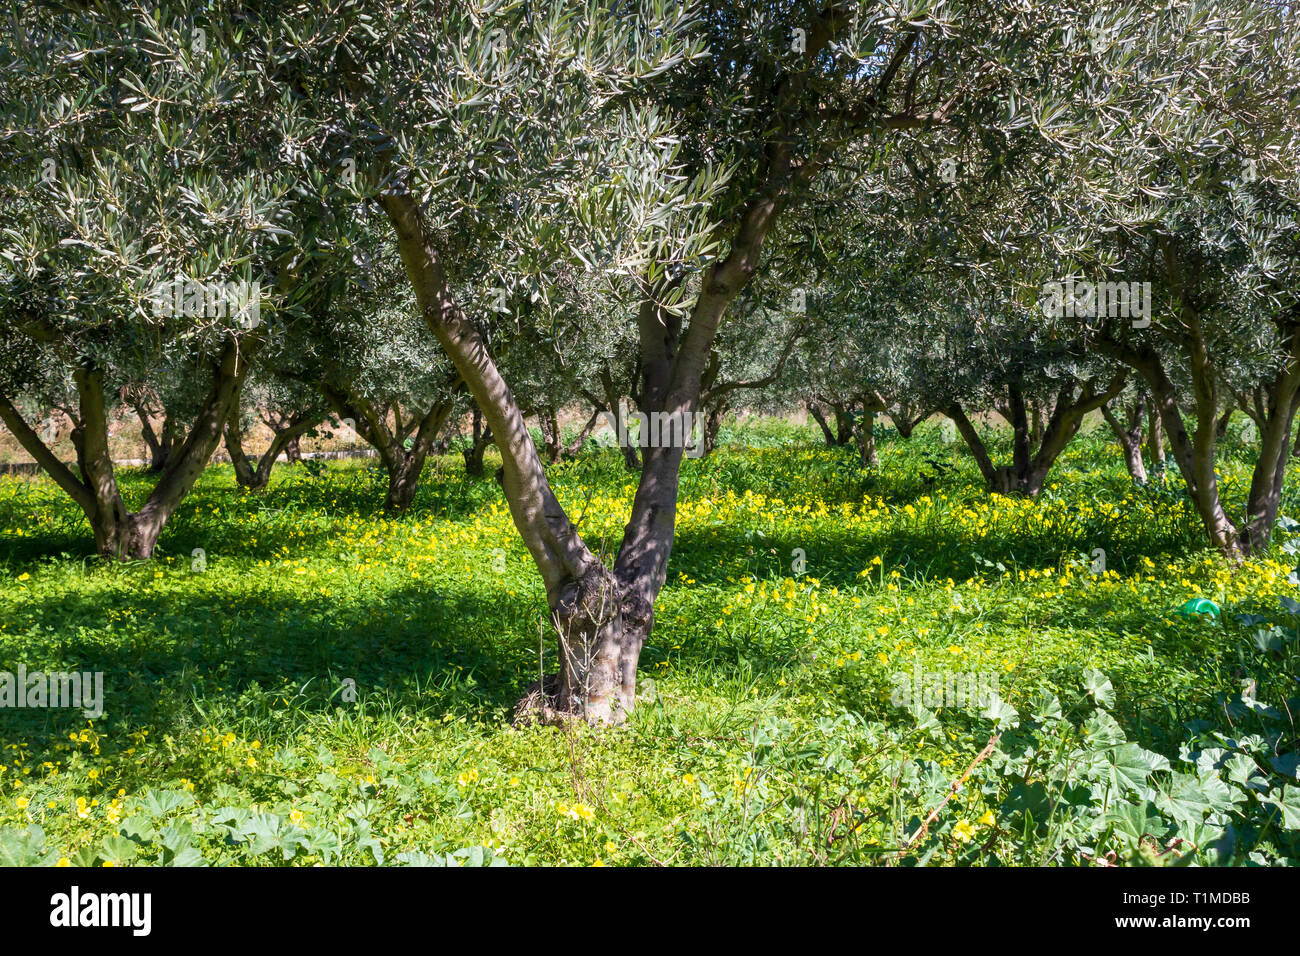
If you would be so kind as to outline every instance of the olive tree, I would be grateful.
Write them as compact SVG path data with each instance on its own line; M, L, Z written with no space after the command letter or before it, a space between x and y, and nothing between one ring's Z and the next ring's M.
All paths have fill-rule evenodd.
M234 397L256 355L293 301L295 244L315 241L291 190L300 173L287 160L252 169L246 161L250 152L279 156L298 123L290 106L268 114L267 101L228 81L235 70L228 52L206 45L206 32L192 21L137 5L76 11L23 2L13 22L18 33L0 49L0 96L6 104L0 133L0 231L5 239L0 269L0 341L5 354L0 375L0 419L32 457L86 513L99 553L122 558L149 558L164 524L191 487L217 445ZM146 499L133 509L120 494L107 441L110 413L125 390L164 378L187 368L199 396L183 426L184 440L171 450ZM17 410L19 396L64 381L71 383L75 467L65 465Z
M1227 8L1201 3L1169 3L1147 16L1117 20L1106 41L1125 51L1114 78L1126 94L1097 116L1098 135L1086 157L1069 172L1080 185L1068 228L1074 233L1081 280L1138 279L1151 284L1154 302L1150 317L1103 316L1095 324L1094 348L1126 364L1142 377L1157 409L1173 455L1212 543L1232 558L1265 547L1277 516L1300 395L1300 258L1300 140L1294 119L1297 106L1296 76L1300 73L1300 27L1291 10L1264 3L1239 3ZM1233 518L1221 497L1216 469L1217 445L1233 405L1244 403L1258 424L1260 448L1243 512Z

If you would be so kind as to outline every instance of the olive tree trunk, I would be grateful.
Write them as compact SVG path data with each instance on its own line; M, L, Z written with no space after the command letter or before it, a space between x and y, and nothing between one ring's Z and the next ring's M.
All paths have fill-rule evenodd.
M612 568L584 542L550 488L543 463L520 408L472 321L462 312L452 293L440 255L415 198L397 190L381 196L423 319L464 380L494 437L503 461L498 475L514 522L544 582L558 649L558 674L538 682L520 703L519 716L558 721L574 717L601 724L621 723L634 708L639 654L653 625L655 601L665 581L675 530L679 470L685 449L679 445L644 448L632 512ZM642 409L669 415L694 415L699 406L702 377L723 313L752 275L779 206L777 187L753 200L746 209L728 255L708 268L686 329L680 316L665 311L652 297L643 302L638 314Z
M414 499L425 461L434 447L438 434L448 421L456 404L451 398L434 401L427 412L416 421L403 423L400 409L394 404L386 409L347 386L329 382L320 382L321 391L338 415L353 422L357 435L375 448L388 476L388 485L383 506L386 512L395 513L407 510ZM405 447L404 440L414 430L414 439L409 449ZM390 413L394 420L389 424Z
M1068 383L1057 392L1049 418L1043 428L1043 437L1035 452L1032 442L1032 427L1024 398L1019 387L1013 383L1008 388L1008 403L1003 412L1013 429L1013 459L1010 465L994 466L981 438L960 403L953 402L946 411L972 452L989 489L993 493L1036 496L1041 492L1050 469L1078 431L1086 414L1102 406L1119 394L1127 376L1121 371L1113 377L1104 391L1098 392L1093 380L1082 384Z
M1208 346L1201 316L1191 293L1196 275L1165 245L1162 255L1180 321L1176 340L1184 354L1191 386L1189 400L1193 428L1190 434L1185 423L1177 389L1160 353L1149 342L1135 344L1106 337L1097 340L1098 347L1140 373L1148 386L1175 461L1212 544L1234 562L1267 546L1278 513L1285 471L1291 452L1291 432L1300 399L1300 316L1296 310L1273 317L1284 347L1283 357L1270 380L1262 385L1259 407L1260 450L1253 470L1244 516L1240 526L1228 516L1220 496L1216 463L1219 430L1218 385L1221 378Z
M88 361L75 369L73 377L79 400L79 416L71 436L77 457L78 475L57 459L28 425L7 398L0 395L0 419L41 467L78 503L91 526L98 554L122 560L151 558L162 528L192 487L221 440L222 429L258 344L255 340L238 343L228 337L219 356L211 362L212 385L183 443L173 450L146 501L137 513L128 510L120 495L108 442L108 416L103 369Z
M494 439L490 428L484 428L482 414L476 405L472 410L472 434L470 444L462 450L467 474L473 478L482 478L484 474L484 455L488 446L493 443Z
M312 416L297 414L277 419L275 423L268 423L273 431L272 441L254 465L243 448L243 424L239 399L242 383L234 399L224 430L225 446L234 468L237 482L240 486L254 492L264 491L268 485L273 468L283 450L290 461L295 460L288 450L297 448L298 439L322 421L324 416Z
M1115 416L1108 403L1101 406L1101 412L1120 444L1125 460L1126 467L1132 479L1139 484L1146 484L1147 475L1142 455L1142 414L1145 402L1140 394L1123 422Z

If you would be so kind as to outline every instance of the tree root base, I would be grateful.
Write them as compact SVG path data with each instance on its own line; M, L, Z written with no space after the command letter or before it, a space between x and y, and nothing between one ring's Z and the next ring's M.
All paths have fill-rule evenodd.
M547 675L540 681L533 682L526 690L523 696L514 707L513 727L520 728L533 725L564 727L574 722L585 722L581 710L571 703L561 704L559 694L561 686L559 673Z
M627 716L625 711L616 706L610 718L595 716L585 710L579 702L562 694L560 674L552 674L529 685L524 695L516 704L514 709L513 726L519 728L534 725L568 727L577 724L605 727L612 727L623 723Z

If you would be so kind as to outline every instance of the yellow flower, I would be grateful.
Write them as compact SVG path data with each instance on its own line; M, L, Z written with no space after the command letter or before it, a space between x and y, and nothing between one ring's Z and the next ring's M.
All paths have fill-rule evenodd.
M955 838L963 843L969 842L975 833L975 829L967 820L961 820L953 829L952 833Z
M686 785L691 786L695 784L695 778L692 774L688 773L683 776L683 781Z
M557 814L563 816L576 820L590 820L594 818L594 811L589 807L580 803L571 806L561 803L556 805Z
M990 809L986 811L977 821L978 824L982 826L991 826L995 824L995 819Z
M21 797L16 800L16 805L17 809L21 810L25 810L28 806L30 801L25 797Z

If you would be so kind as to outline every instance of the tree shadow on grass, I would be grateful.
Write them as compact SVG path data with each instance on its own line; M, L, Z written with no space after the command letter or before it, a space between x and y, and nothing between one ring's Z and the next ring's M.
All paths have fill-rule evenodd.
M729 527L679 531L670 561L670 576L682 573L702 584L731 588L739 575L751 574L757 577L799 577L793 566L798 548L806 564L803 574L840 589L863 584L862 569L871 568L867 581L878 582L882 567L886 575L896 569L904 579L924 581L964 581L979 574L992 581L1003 573L981 562L1002 563L1007 570L1059 569L1063 555L1082 560L1098 547L1106 549L1110 568L1124 574L1143 557L1165 561L1186 555L1179 538L1147 541L1140 548L1099 531L1093 534L1069 536L1054 532L1008 533L976 541L955 539L939 528L933 530L864 532L837 531L823 525L803 536L793 533L775 536ZM736 558L745 563L743 569L735 567ZM879 567L871 564L875 557L882 559Z
M229 727L246 718L271 718L288 739L298 739L293 727L340 705L343 680L352 680L361 699L433 720L452 714L504 726L511 708L537 669L537 618L544 611L533 598L488 593L473 579L434 590L412 587L350 599L290 596L267 590L239 589L237 580L221 592L157 593L123 590L119 600L107 605L103 597L65 593L25 604L35 622L0 643L0 670L101 671L105 674L105 721L104 756L133 745L125 730L149 729L153 741L198 727ZM667 620L656 629L643 656L643 677L655 676L654 664L671 655L675 670L728 694L750 681L765 680L774 691L776 674L808 666L814 649L796 627L770 629L766 635L689 629L679 634ZM77 710L11 710L0 713L6 740L28 740L30 763L63 759L56 747L86 724ZM881 697L885 684L822 676L804 688L871 719L910 720ZM1132 737L1166 751L1180 720L1204 715L1188 711L1162 720L1160 714L1122 707L1116 715ZM1176 667L1189 650L1171 639L1155 647L1156 655ZM1106 623L1111 631L1140 623L1122 617ZM548 633L547 655L555 653Z
M302 470L286 476L277 470L267 491L259 494L247 493L234 484L230 466L213 466L180 505L160 534L155 557L179 556L188 562L196 548L207 554L262 560L275 556L290 534L295 546L311 548L327 538L344 532L340 522L356 514L365 520L383 520L397 523L433 520L459 521L471 516L502 494L494 482L447 474L447 463L428 463L411 506L398 516L386 515L382 508L387 478L356 469L326 473L327 478L315 479ZM0 527L23 527L29 534L4 539L0 560L22 570L41 560L53 558L97 560L91 527L74 503L61 493L52 501L40 498L32 502L21 497L0 498ZM131 507L141 504L154 479L137 468L118 474L126 498ZM38 527L31 519L31 507L52 508L53 514L43 514ZM211 520L214 507L224 516L218 523Z
M371 698L436 719L450 713L503 721L535 668L535 637L529 641L526 602L410 588L377 599L344 603L324 597L306 599L253 591L178 595L133 592L109 608L102 598L65 594L28 603L36 623L0 643L0 670L103 672L105 727L148 729L152 740L179 733L213 712L230 721L287 708L289 721L330 710L343 702L344 679L352 681L360 699ZM27 756L36 762L59 759L53 746L87 725L80 708L0 710L5 739L31 742ZM104 741L105 753L132 745L124 732Z
M352 679L361 695L385 696L388 703L434 717L456 712L501 722L537 668L537 616L545 611L533 599L492 596L472 581L435 591L411 588L360 598L302 597L240 589L237 578L223 593L156 594L134 591L109 608L102 598L65 594L23 605L36 611L36 625L0 644L0 669L12 669L20 659L30 668L105 671L110 719L150 728L155 738L194 725L196 702L227 716L272 710L279 699L307 716L336 707L343 679ZM1006 532L972 545L935 530L835 531L828 522L817 525L813 543L793 537L765 538L732 526L681 532L671 561L670 582L682 571L699 585L731 589L738 571L724 561L739 557L749 573L787 577L794 548L806 550L807 574L841 590L863 582L858 573L876 556L909 579L962 581L976 573L997 576L973 554L1014 567L1056 568L1063 552L1085 552L1108 541ZM291 530L295 547L319 554L325 540L341 533L335 522L344 515L378 516L381 495L365 480L317 482L295 475L254 499L219 481L190 497L164 534L163 550L186 559L196 546L219 558L263 560L277 553ZM660 623L643 660L649 666L670 655L702 678L725 683L775 674L808 652L795 629L757 643L741 635L685 636L679 649L671 649L672 627ZM473 514L500 492L493 483L437 482L426 474L411 518L457 518ZM54 759L52 745L85 724L76 710L2 713L6 738L47 741L42 759ZM64 550L90 538L42 528L42 537L14 541L18 561ZM860 687L830 683L822 688L827 697L867 714ZM1142 554L1155 558L1185 553L1180 539L1147 542ZM216 504L224 517L209 523L200 512ZM1111 543L1118 570L1125 550ZM1128 626L1108 619L1108 630Z
M1074 633L1078 646L1114 647L1136 635L1150 635L1150 657L1124 659L1109 666L1119 697L1114 714L1131 738L1174 755L1188 720L1211 717L1216 694L1224 688L1224 674L1232 675L1234 637L1217 629L1208 631L1173 616L1177 606L1155 608L1100 589L1094 594L1084 590L1051 607L1036 624ZM821 579L822 592L865 585L867 598L878 595L879 568L865 581L857 573L878 553L887 572L897 568L904 578L925 581L964 580L978 573L995 584L1003 573L980 563L973 554L1017 570L1059 568L1062 554L1087 556L1083 541L1051 536L1004 536L995 542L964 543L956 547L936 533L839 533L822 529L807 551L807 575ZM671 654L675 664L688 667L742 668L760 676L797 666L808 669L816 646L808 642L800 625L774 620L738 630L693 627ZM670 563L672 588L714 588L735 593L741 572L720 562L719 555L749 554L749 571L760 578L793 576L785 557L800 544L796 539L763 538L730 529L706 529L680 535ZM876 699L887 684L824 680L818 692L857 713L886 720L910 719ZM979 611L980 626L1001 632L1025 629L1026 603L1013 591L1011 605ZM1083 666L1045 660L1033 675L1036 686L1081 687ZM1138 553L1159 560L1183 555L1175 539ZM893 616L874 621L864 601L868 632L877 623L896 624ZM1113 559L1126 557L1116 542L1102 539ZM650 650L665 640L652 634ZM1129 571L1119 560L1113 570Z

